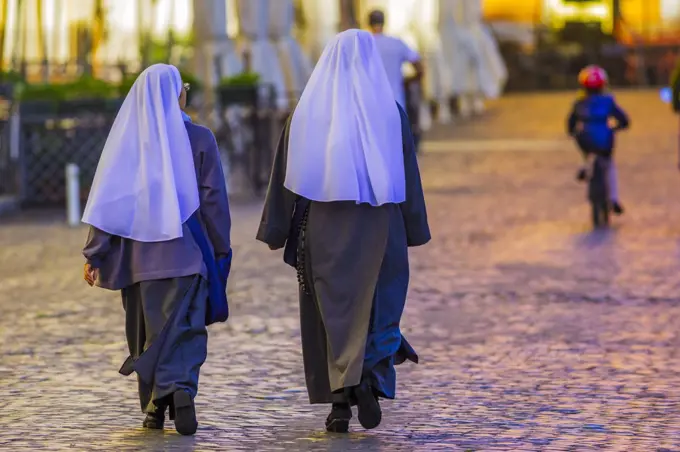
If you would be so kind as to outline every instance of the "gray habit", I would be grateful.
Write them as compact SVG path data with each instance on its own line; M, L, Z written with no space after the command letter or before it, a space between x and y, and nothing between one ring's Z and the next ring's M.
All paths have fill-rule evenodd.
M158 401L178 389L185 389L195 397L200 366L204 362L207 351L207 336L205 324L208 290L202 253L185 223L182 237L164 242L145 243L119 237L91 227L83 253L88 263L99 270L97 286L111 290L121 290L126 314L126 332L130 356L119 371L125 375L137 372L139 380L139 393L143 411L154 410L154 401ZM186 122L185 126L191 143L200 197L200 221L217 258L227 255L230 250L230 213L225 181L218 148L213 133L205 127Z
M284 247L287 242L294 242L302 262L298 262L300 278L306 282L300 292L300 310L303 354L307 386L311 404L344 401L343 389L358 385L363 378L368 379L377 393L384 398L394 398L396 382L394 366L408 359L417 362L418 357L400 332L399 324L405 304L409 277L407 247L425 244L430 240L430 235L420 177L408 119L400 107L406 176L407 200L402 204L377 207L349 202L310 203L284 188L289 122L279 142L262 219L257 238L275 249ZM307 211L307 220L299 224L300 209Z
M99 287L111 290L119 290L139 282L188 276L199 274L206 276L206 271L201 252L186 224L183 224L183 237L163 242L144 243L115 236L90 226L89 235L83 253L89 264L99 269L99 277L96 283ZM199 190L200 202L200 220L217 258L228 255L230 249L230 235L231 223L227 191L218 148L214 136L210 130L204 127L187 122L185 124L191 145Z
M197 394L199 371L207 356L207 333L205 321L208 291L207 281L200 276L195 276L140 282L122 290L123 305L126 313L126 334L130 355L119 371L126 376L137 371L141 409L145 412L154 411L158 405L167 405L166 399L178 390L185 390L191 394L192 398Z

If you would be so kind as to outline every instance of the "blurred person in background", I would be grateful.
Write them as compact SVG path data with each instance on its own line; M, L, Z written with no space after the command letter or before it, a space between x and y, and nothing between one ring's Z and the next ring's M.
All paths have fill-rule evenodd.
M130 355L119 371L125 376L137 372L141 410L147 414L142 426L151 429L163 429L167 408L179 434L192 435L197 429L194 401L198 387L199 371L207 356L207 324L213 321L224 321L226 316L216 320L215 306L226 309L226 279L231 259L230 236L230 215L226 187L215 138L210 130L185 120L181 110L185 106L187 85L183 86L179 71L173 66L158 64L148 68L139 76L126 98L108 136L96 173L82 221L90 225L89 234L83 253L87 260L84 277L88 284L111 290L120 290L126 315L126 335Z
M369 13L368 22L385 69L392 90L395 98L400 105L408 113L414 138L415 148L418 152L421 134L418 115L421 98L421 82L424 72L424 68L419 54L398 37L389 36L384 34L385 18L384 12L380 10L375 10ZM410 63L413 67L415 74L411 77L405 79L402 71L404 63Z
M279 141L257 238L274 250L284 248L284 260L298 271L303 358L310 403L333 405L326 422L326 430L346 434L352 414L351 405L357 405L359 422L366 429L376 428L383 418L378 398L394 399L396 389L395 366L407 360L418 362L418 357L401 333L399 325L405 305L409 276L408 247L422 245L431 240L418 166L406 113L395 100L374 39L367 31L349 30L336 36L326 47Z
M578 175L579 180L586 180L589 159L595 155L601 155L607 157L609 161L607 178L612 211L619 216L625 211L619 200L617 171L613 159L614 148L615 144L614 132L629 128L629 120L627 115L616 102L612 94L605 91L608 79L605 71L597 66L588 66L579 73L579 83L582 87L582 91L572 107L567 120L567 129L570 136L574 137L582 153L585 162ZM613 126L609 123L612 119L616 122Z

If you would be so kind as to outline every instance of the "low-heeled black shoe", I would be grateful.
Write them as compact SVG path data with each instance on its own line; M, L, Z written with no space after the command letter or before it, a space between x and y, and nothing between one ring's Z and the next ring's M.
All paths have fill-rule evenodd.
M580 169L578 172L576 177L577 181L582 182L587 181L588 177L587 170L585 169Z
M173 393L173 398L172 409L175 411L173 416L175 424L176 431L182 435L193 435L197 430L198 424L196 419L196 415L194 402L190 394L182 389Z
M352 417L352 412L349 403L345 404L338 404L334 403L331 412L326 421L326 431L333 433L348 433L349 429L349 422Z
M165 412L165 407L161 408L157 408L156 412L150 412L146 414L146 417L143 422L143 427L149 429L160 430L164 430Z
M353 388L353 397L356 401L358 409L358 418L361 425L366 429L371 429L375 428L380 424L382 417L382 412L378 401L378 397L375 395L371 386L367 380L363 380L359 386Z
M612 207L612 211L617 215L622 215L624 212L623 206L619 203L617 202L613 202L611 206Z

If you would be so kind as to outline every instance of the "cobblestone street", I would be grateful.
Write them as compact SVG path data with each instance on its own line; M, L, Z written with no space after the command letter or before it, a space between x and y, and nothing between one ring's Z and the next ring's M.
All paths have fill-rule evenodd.
M142 430L135 380L116 373L127 354L120 294L89 288L82 280L82 248L87 230L66 228L58 215L37 212L0 220L0 450L225 451L248 450L277 451L440 451L680 451L680 173L677 166L677 119L654 91L619 93L619 100L632 116L632 129L620 135L617 151L621 198L627 211L609 231L592 232L584 186L574 180L581 157L564 135L564 120L571 98L565 94L510 96L491 106L484 118L432 131L420 161L434 241L411 252L411 290L403 325L406 336L420 354L421 364L400 366L398 400L383 403L385 414L381 428L365 433L354 419L349 437L332 436L322 431L328 407L307 405L300 346L295 273L254 237L261 206L252 204L232 205L234 266L230 280L231 320L210 328L209 357L203 369L198 400L199 432L192 438L178 436L169 423L164 434Z

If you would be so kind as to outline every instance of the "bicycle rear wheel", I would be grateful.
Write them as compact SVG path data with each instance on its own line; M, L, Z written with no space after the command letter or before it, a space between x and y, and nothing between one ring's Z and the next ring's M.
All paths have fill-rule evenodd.
M600 205L602 225L605 226L609 226L610 222L610 207L608 202L604 202Z
M594 228L598 228L601 224L600 215L600 207L598 204L591 202L591 214L592 224Z

